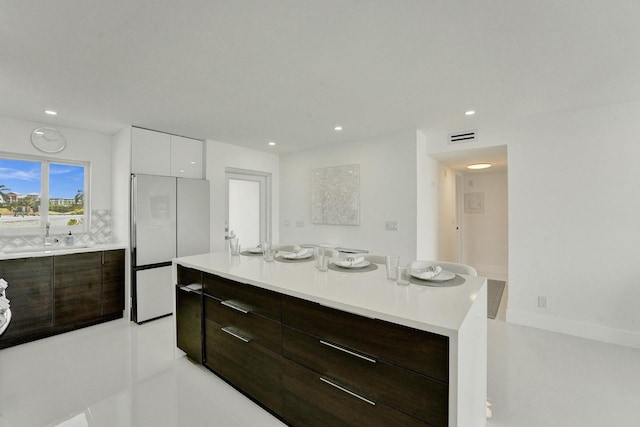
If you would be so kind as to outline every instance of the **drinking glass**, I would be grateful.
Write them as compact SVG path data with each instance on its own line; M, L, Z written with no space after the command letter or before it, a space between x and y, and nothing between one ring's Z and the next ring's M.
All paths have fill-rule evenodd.
M401 266L397 267L397 274L396 283L399 285L407 286L410 282L410 277L411 267L407 266Z
M326 271L328 270L328 266L329 258L326 253L326 249L323 247L315 247L314 252L315 250L314 256L315 254L316 262L316 268L320 271Z
M323 250L322 256L318 259L317 260L317 267L319 271L326 272L328 269L329 259L330 257L326 255L326 254Z
M275 253L276 251L270 247L266 248L268 247L263 246L263 256L265 261L269 262L273 262L275 257Z
M397 268L399 265L399 256L392 255L388 255L385 257L386 267L387 279L392 280L396 280L397 276Z
M240 255L240 245L238 237L234 237L229 239L231 256L232 255Z

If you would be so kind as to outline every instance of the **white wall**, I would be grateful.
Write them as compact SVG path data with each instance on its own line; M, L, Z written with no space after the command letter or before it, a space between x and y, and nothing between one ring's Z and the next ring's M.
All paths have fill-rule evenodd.
M417 130L416 137L416 200L417 204L416 213L416 253L414 259L427 260L433 260L438 259L439 251L439 205L433 201L438 199L440 191L438 168L438 162L427 155L427 140L425 134Z
M70 128L9 118L0 116L0 152L31 156L59 160L89 161L91 172L90 180L91 184L90 194L92 210L99 209L111 209L111 136L103 134ZM66 149L58 153L44 153L36 149L31 143L30 137L33 131L40 127L53 127L61 131L67 141Z
M114 135L112 141L112 190L113 194L112 207L113 231L114 241L124 243L128 243L130 238L129 227L130 222L129 218L130 214L130 185L131 163L131 128L130 126L123 129Z
M389 254L393 253L401 256L401 264L415 259L417 242L417 184L416 132L412 131L360 141L284 155L280 158L281 194L280 209L281 217L280 240L284 243L322 243L353 248L366 249L373 253ZM360 226L321 225L311 223L311 192L310 181L312 169L349 164L360 164ZM385 231L385 221L397 221L399 231ZM301 220L303 227L297 226Z
M464 193L482 193L484 197L484 213L464 213L463 228L463 258L461 262L474 266L480 275L497 280L507 280L508 272L508 184L506 171L494 173L488 171L481 173L464 175Z
M640 194L637 190L640 174L637 163L640 158L640 102L529 117L517 123L497 124L480 128L482 138L475 146L508 144L509 179L509 296L507 321L640 348L640 289L638 277L640 230L636 220L640 209ZM430 152L447 151L446 133L427 134ZM548 309L537 308L538 296L548 296Z
M437 233L438 239L438 251L435 257L430 259L454 262L458 262L457 249L457 232L456 228L457 224L456 215L456 172L440 163L438 163L436 169L438 176L438 218Z
M272 204L271 208L272 218L272 239L275 244L279 235L279 219L280 187L279 159L277 155L249 149L219 142L206 140L206 179L210 180L211 198L211 251L223 250L225 246L226 190L225 171L227 167L272 173Z

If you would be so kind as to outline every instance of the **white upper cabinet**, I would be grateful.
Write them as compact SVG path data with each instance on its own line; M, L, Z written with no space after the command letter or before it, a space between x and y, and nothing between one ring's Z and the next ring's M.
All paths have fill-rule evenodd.
M169 176L171 171L171 160L170 156L171 148L171 142L170 135L163 133L134 127L132 130L132 141L131 148L132 152L131 167L133 173L147 174Z
M201 179L203 178L203 145L202 141L178 136L171 135L171 175L178 177Z
M203 141L177 136L155 131L132 127L131 162L131 171L134 173L202 179L204 174L203 167Z

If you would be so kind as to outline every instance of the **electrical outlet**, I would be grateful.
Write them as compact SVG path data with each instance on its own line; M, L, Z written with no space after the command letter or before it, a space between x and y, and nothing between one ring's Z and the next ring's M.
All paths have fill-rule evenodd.
M388 231L398 231L398 225L397 221L388 221L386 222L385 223L385 230Z
M538 308L541 308L546 309L547 307L547 297L545 296L538 296Z
M296 227L301 228L305 227L304 226L304 220L297 220L296 223Z

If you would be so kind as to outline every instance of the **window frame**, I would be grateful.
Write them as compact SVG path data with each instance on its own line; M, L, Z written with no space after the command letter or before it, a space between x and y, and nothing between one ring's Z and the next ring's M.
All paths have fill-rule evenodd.
M49 205L50 197L49 193L50 167L51 164L57 164L77 166L82 166L84 169L84 182L83 205L84 211L82 224L74 226L70 229L74 233L87 233L91 230L90 223L90 183L91 161L84 161L27 155L23 155L12 153L0 152L0 159L17 160L31 162L39 162L41 166L40 197L40 225L36 226L14 227L0 228L3 235L9 236L33 236L44 235L46 231L46 226L49 216ZM50 234L66 234L69 230L68 226L52 226L50 228Z

